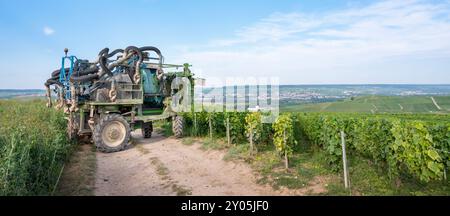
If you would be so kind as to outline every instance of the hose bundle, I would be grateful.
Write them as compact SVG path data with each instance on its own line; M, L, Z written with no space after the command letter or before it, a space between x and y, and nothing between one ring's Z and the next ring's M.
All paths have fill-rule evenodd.
M113 71L114 71L120 66L124 66L124 63L128 61L128 69L130 77L134 80L134 83L140 83L140 66L148 54L143 52L151 51L155 52L159 58L159 64L162 65L163 57L160 50L158 48L151 46L137 47L133 46L129 46L124 49L116 49L110 53L108 48L102 49L98 54L97 59L93 62L89 62L88 60L78 59L74 62L73 70L70 79L71 85L76 84L88 84L91 86L90 93L104 85L104 82L97 82L100 81L109 81L114 75ZM48 91L51 85L55 85L59 87L59 89L63 89L63 83L61 83L59 78L61 72L65 73L65 77L69 77L70 68L65 68L56 70L51 73L51 78L44 83ZM112 60L112 57L117 56L116 60Z
M134 66L135 70L133 75L139 72L139 67L135 67L143 62L144 56L143 52L150 51L154 51L158 56L161 65L163 58L161 52L158 48L151 46L146 46L139 48L132 46L128 46L125 50L121 49L117 49L110 53L109 52L109 48L102 49L99 53L96 61L91 63L87 60L76 60L74 64L73 72L70 78L70 81L76 83L81 83L90 81L101 77L106 75L106 78L114 76L112 72L117 66L134 56L137 56L136 66ZM61 85L59 78L61 70L59 69L51 72L51 78L46 81L45 86L56 85ZM118 54L122 54L122 57L117 60L113 63L110 59ZM70 69L68 68L64 68L64 73L68 74Z

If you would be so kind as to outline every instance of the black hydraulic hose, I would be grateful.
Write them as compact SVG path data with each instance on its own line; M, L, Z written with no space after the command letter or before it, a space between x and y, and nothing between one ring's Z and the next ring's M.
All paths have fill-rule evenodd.
M97 74L90 74L86 75L77 77L76 76L72 76L70 79L71 82L83 82L90 81L99 77L99 75Z
M100 70L96 67L94 68L89 68L85 70L76 72L73 73L72 76L78 77L91 74L96 73Z
M160 62L162 58L161 53L159 49L155 47L149 46L138 48L134 46L128 46L125 50L119 49L114 50L113 52L109 53L109 48L105 48L100 51L98 55L99 55L99 64L101 69L109 76L113 76L112 72L107 66L107 59L119 53L124 53L126 56L131 51L135 52L139 56L138 62L143 61L143 56L142 51L153 51L157 53L160 57ZM74 71L69 81L76 82L84 82L92 80L100 77L98 73L100 68L96 67L92 67L82 70L81 67L82 64L90 63L87 61L79 61L77 60L74 65ZM58 80L59 75L61 70L55 70L52 74L52 78L46 81L46 85L48 84L50 85L55 84L62 85ZM64 68L64 72L67 73L70 71L70 68Z
M83 71L78 72L76 75L77 76L81 76L90 74L95 73L96 73L100 70L96 67L94 68L89 68ZM73 75L75 75L74 73Z
M158 48L151 46L145 46L138 49L142 52L145 51L154 51L156 54L157 52L157 54L159 58L159 64L161 65L163 62L163 57L160 50Z
M108 56L109 48L105 48L101 50L98 55L98 58L101 69L110 76L112 76L112 72L106 67L106 63L107 59L105 56Z
M101 50L98 55L99 57L105 55L105 54L108 55L109 49L110 48L105 48Z
M160 56L161 56L161 52L158 48L151 46L145 46L138 49L141 51L148 51L150 50L155 52Z
M78 72L79 68L79 64L80 64L79 60L76 60L74 64L73 70L73 74Z
M134 46L128 46L124 51L127 55L130 50L133 51L134 51L138 54L139 60L137 61L141 61L143 58L142 51L141 53L140 49Z
M89 68L85 70L81 71L76 71L75 69L77 69L80 67L74 67L74 73L73 71L72 77L73 76L81 76L90 74L95 73L96 73L100 70L97 67L93 68ZM59 78L60 70L55 70L52 74L52 78L50 79L57 79ZM69 68L65 68L65 71L66 73L69 72L70 69Z
M74 62L74 65L73 72L77 72L79 70L80 64L85 63L89 63L89 61L87 60L78 60ZM60 71L62 70L58 69L56 70L51 73L51 77L54 78L59 77L60 75ZM70 68L64 68L65 73L67 74L70 70Z
M99 62L101 68L104 72L110 76L113 76L112 71L108 69L108 67L106 65L107 58L105 56L101 56Z
M107 58L111 58L112 57L118 53L122 53L125 51L122 49L117 49L115 50L109 54L108 53Z
M60 71L62 70L58 69L54 71L53 71L51 76L53 77L51 78L55 77L59 77L60 73ZM71 68L64 68L65 73L68 73L70 69Z
M108 68L106 64L107 64L107 59L115 55L120 52L125 52L121 49L117 49L115 50L110 54L108 54L109 50L109 48L105 48L99 52L99 63L102 70L109 76L113 76L113 75L112 71Z
M52 79L48 79L45 84L46 87L50 87L48 86L53 85L55 84L59 86L62 86L62 83L61 83L57 80L50 78Z
M136 68L132 74L130 74L130 77L135 77L133 76L139 73L140 64L142 63L143 59L143 55L142 51L138 48L134 46L130 46L125 49L126 56L127 55L129 51L133 51L137 53L138 57L138 61L136 63Z

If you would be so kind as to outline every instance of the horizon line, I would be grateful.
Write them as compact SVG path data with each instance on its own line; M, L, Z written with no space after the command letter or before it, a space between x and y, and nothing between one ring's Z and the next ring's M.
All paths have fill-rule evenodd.
M426 86L430 86L449 85L450 87L450 83L434 84L430 84L410 83L401 83L395 84L397 83L391 83L365 84L349 84L344 83L342 84L282 84L278 85L281 87L282 86L344 86L342 85L349 86L354 86L373 85L387 85L385 86L392 85L409 85ZM0 88L0 90L45 90L43 87L42 89L36 88L4 88L6 89ZM242 87L247 86L249 85L235 85L238 87ZM213 87L214 86L203 86L207 88ZM220 86L223 87L227 87L225 84L224 86Z

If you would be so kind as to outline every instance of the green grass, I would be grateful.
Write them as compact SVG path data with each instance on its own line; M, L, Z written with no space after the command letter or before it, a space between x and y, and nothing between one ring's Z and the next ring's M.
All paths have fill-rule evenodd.
M71 144L66 137L66 121L62 112L51 109L45 107L45 101L38 99L34 100L0 100L0 195L50 195L55 189L65 162L73 149Z
M172 129L172 122L170 121L164 120L160 120L162 121L157 121L154 123L154 127L155 127L157 132L161 132L165 137L169 137L174 135Z
M196 140L192 137L186 137L182 139L182 144L189 146L193 145L195 141Z
M288 105L280 107L282 112L351 112L374 113L450 113L450 96L434 96L435 100L442 109L441 111L435 106L429 96L365 96L361 97L357 97L352 100L350 98L343 101L321 103L309 104Z
M435 96L434 98L440 107L445 110L450 112L450 97L444 96Z
M86 144L78 146L78 147L71 156L69 161L65 164L64 170L54 195L61 196L93 196L95 187L95 175L97 167L96 164L96 149L94 145Z
M324 178L329 179L327 183L320 186L326 188L325 184L336 183L337 176L328 169L324 158L324 154L319 151L295 152L289 159L289 168L287 171L284 167L284 162L277 152L272 150L270 151L262 152L257 155L252 163L252 165L256 170L260 172L262 177L259 180L259 182L271 185L275 189L279 189L282 187L290 189L308 189L313 184L315 178ZM305 191L303 192L307 194L309 192Z
M203 139L201 148L205 150L211 149L214 150L221 150L226 149L227 145L226 144L223 140L214 138L210 139L211 138L207 138Z
M245 161L250 161L252 158L249 152L249 145L247 144L239 144L237 145L233 145L228 149L226 154L223 159L226 161L240 160Z

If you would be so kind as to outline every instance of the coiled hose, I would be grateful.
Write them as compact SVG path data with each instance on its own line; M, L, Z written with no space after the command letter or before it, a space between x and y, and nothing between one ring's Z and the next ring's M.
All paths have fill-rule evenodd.
M151 46L146 46L138 48L134 46L129 46L124 49L126 50L118 49L114 50L113 52L109 53L109 48L105 48L101 50L98 54L98 67L95 63L91 63L87 60L77 60L74 64L74 69L70 81L79 83L83 82L87 82L95 79L99 79L104 74L108 75L109 78L113 76L112 70L125 60L129 59L132 55L137 55L138 59L134 67L133 73L129 75L132 77L139 73L139 66L143 61L143 51L154 51L159 57L159 64L162 64L163 58L159 49L155 47ZM62 70L59 69L52 72L51 76L52 77L45 82L45 86L48 87L54 85L62 86L62 82L59 82L59 77ZM108 59L120 53L123 53L123 56L113 64L108 65ZM71 68L64 68L63 72L67 75ZM100 75L100 70L104 72Z

